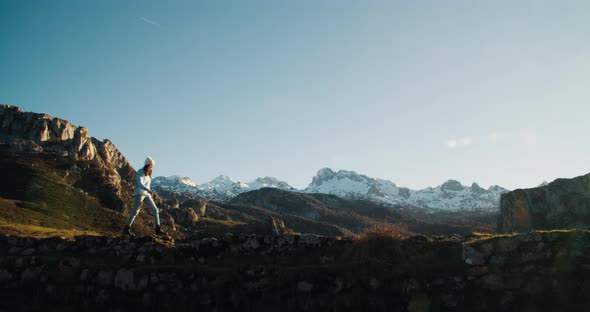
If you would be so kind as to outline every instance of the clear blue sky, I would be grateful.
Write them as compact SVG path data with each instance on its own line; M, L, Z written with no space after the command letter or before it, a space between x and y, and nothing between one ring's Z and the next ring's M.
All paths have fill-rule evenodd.
M316 1L118 1L0 0L0 103L17 104L27 111L44 112L89 128L92 136L111 139L137 168L148 154L156 159L155 175L183 175L201 184L222 173L245 183L260 176L275 176L297 187L305 187L320 167L352 170L416 189L440 184L449 179L486 186L497 184L510 188L533 187L545 180L587 174L590 170L590 1Z

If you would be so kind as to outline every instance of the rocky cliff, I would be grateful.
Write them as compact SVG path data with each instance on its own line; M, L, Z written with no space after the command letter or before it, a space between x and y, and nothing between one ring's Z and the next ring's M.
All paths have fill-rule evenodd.
M558 179L544 186L528 189L519 189L502 195L501 199L500 216L498 222L498 233L508 233L518 231L528 231L534 229L590 229L590 174L570 179Z
M77 127L65 120L44 114L24 112L18 107L9 105L0 105L0 151L6 158L33 157L40 159L48 155L70 160L68 165L63 163L65 174L78 177L71 182L77 187L97 197L104 206L119 211L126 211L130 203L132 191L132 183L135 176L135 170L110 140L100 141L90 136L87 127Z
M162 241L147 237L134 239L126 238L81 236L70 239L55 238L39 240L24 237L0 236L0 302L0 311L76 311L123 311L127 310L176 311L497 311L585 311L590 303L590 271L589 267L590 233L586 231L554 231L501 236L462 238L453 236L432 238L417 236L402 240L387 239L355 240L306 235L259 236L226 234L222 237L179 241Z

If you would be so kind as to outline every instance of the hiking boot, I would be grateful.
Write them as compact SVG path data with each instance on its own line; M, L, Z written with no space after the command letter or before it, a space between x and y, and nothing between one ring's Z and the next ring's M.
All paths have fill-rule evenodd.
M130 236L132 237L136 235L131 231L131 227L129 225L125 225L124 230L123 228L122 235L125 236Z
M159 226L158 224L155 228L155 234L158 236L164 236L169 235L166 232L162 231L160 224Z

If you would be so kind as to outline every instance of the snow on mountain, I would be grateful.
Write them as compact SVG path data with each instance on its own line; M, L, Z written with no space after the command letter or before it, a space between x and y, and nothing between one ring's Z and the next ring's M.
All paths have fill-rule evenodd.
M156 177L151 184L156 188L160 188L169 191L188 194L195 196L199 196L207 199L224 201L232 198L242 193L266 187L278 188L289 191L296 190L285 182L272 177L259 178L250 183L243 183L232 179L225 175L221 175L208 182L198 185L192 181L187 177L183 178L178 176L162 177Z
M173 176L165 177L160 176L153 179L152 185L161 187L167 190L173 191L181 193L192 193L196 190L203 190L188 177Z
M497 185L494 185L489 188L488 187L488 191L492 192L499 195L505 193L509 192L509 190L504 188Z
M459 182L454 180L450 180L434 188L429 188L413 192L411 197L406 202L416 206L427 208L447 210L497 210L499 207L500 194L508 191L499 187L491 191L481 188L477 183L473 183L471 187L464 186Z
M259 189L265 187L277 188L285 190L297 190L291 186L287 183L283 181L278 180L277 178L271 177L265 177L263 178L259 178L252 182L248 183L248 187L249 186L251 190Z
M203 184L199 186L202 190L213 191L219 193L235 193L236 195L242 192L241 190L248 190L250 185L239 182L237 182L228 177L224 175L220 175L220 176L216 178L209 182Z
M324 168L318 171L311 184L302 192L313 193L326 193L354 199L364 199L383 202L391 204L410 205L424 208L450 210L496 210L499 206L500 195L508 190L498 186L492 186L488 190L481 188L476 182L468 187L455 180L449 180L439 186L416 191L401 187L390 181L372 178L355 172L342 170L335 172L328 168Z
M352 171L341 170L337 173L328 168L323 168L318 171L317 175L313 178L312 183L302 192L311 193L326 193L348 198L366 195L372 184L374 179L356 173Z
M429 209L446 210L498 210L500 195L509 191L497 185L491 186L487 190L474 183L470 186L465 186L455 180L449 180L434 188L430 187L422 190L414 190L404 187L400 187L388 180L372 178L352 171L340 170L336 172L327 167L319 170L308 187L302 190L297 190L285 182L272 177L259 178L249 183L237 182L226 176L221 175L209 182L198 185L186 177L173 176L155 178L152 185L167 190L199 196L207 199L224 201L232 198L242 193L266 187L271 187L291 191L297 191L305 193L322 193L331 194L350 199L363 199L390 204L407 205Z

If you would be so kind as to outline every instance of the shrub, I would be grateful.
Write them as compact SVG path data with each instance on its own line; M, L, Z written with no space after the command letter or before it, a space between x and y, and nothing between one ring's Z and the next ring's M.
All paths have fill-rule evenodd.
M412 235L408 228L405 224L389 224L385 225L375 225L365 228L363 232L359 234L357 234L355 238L358 240L373 240L396 239L404 239Z

